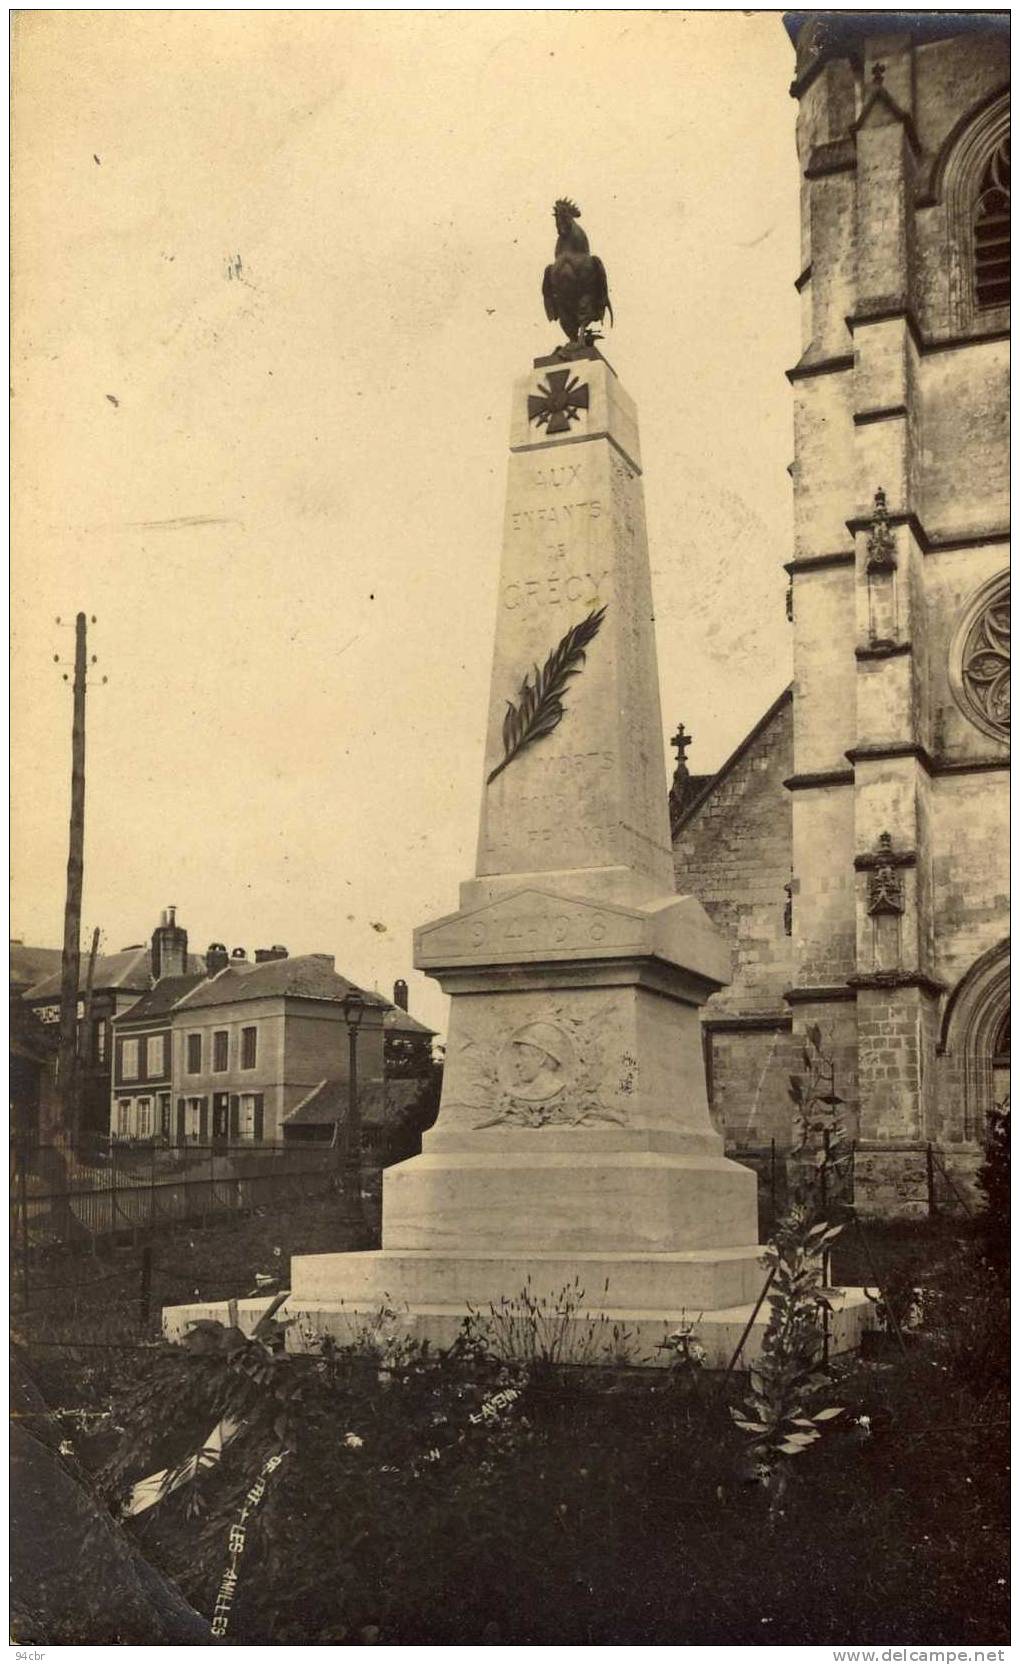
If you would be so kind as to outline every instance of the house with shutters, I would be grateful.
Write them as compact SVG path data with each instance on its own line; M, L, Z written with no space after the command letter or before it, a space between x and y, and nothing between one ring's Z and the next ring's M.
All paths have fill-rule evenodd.
M172 975L194 974L197 981L206 974L202 959L188 953L188 935L175 919L175 908L165 909L148 943L132 944L117 952L98 956L89 976L89 956L80 955L76 1046L82 1093L81 1127L84 1134L104 1133L109 1125L111 1092L119 1088L121 1098L148 1097L168 1085L165 1074L157 1075L159 1045L151 1049L153 1072L151 1079L145 1071L147 1033L131 1031L139 1047L128 1047L127 1066L137 1072L126 1079L118 1077L111 1039L115 1022L121 1020L152 992L154 984ZM56 1035L59 1027L61 983L60 950L26 949L23 944L11 944L12 989L35 1021ZM42 1137L52 1137L58 1133L56 1097L40 1131ZM36 974L31 982L24 981L34 970Z
M325 1080L347 1082L350 1040L341 1002L357 986L336 972L332 955L289 956L285 948L258 949L251 961L244 950L213 943L207 952L204 971L196 974L173 968L115 1022L114 1066L109 1129L113 1138L183 1144L281 1142L285 1117ZM391 1004L377 993L361 990L366 1004L357 1039L359 1076L366 1089L384 1076L384 1021Z
M146 1140L154 1137L165 1143L181 1142L176 1137L173 1104L171 1014L176 1002L207 979L205 971L164 975L126 1011L113 1020L115 1033L112 1084L111 1136L120 1140Z
M335 971L333 956L322 954L289 957L281 950L263 950L254 963L232 956L227 964L178 999L171 1011L171 1064L176 1141L279 1142L286 1115L325 1078L347 1077L349 1042L342 1001L357 986ZM383 1019L389 1003L376 993L364 992L365 1008L357 1039L359 1076L366 1084L383 1078Z

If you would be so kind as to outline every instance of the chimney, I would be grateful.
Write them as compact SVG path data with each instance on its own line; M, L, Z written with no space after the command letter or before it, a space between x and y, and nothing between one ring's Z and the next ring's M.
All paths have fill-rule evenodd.
M260 964L272 961L288 959L288 951L285 946L275 943L272 947L256 949L254 955L255 964Z
M217 942L212 942L207 949L205 959L207 974L213 976L227 966L229 962L227 950L224 944Z
M408 1012L408 986L406 981L401 978L396 980L393 986L393 1004L404 1012Z
M171 906L162 911L160 922L153 933L151 941L151 967L153 980L157 982L165 976L184 975L188 969L187 947L188 941L187 932L176 924L176 906Z

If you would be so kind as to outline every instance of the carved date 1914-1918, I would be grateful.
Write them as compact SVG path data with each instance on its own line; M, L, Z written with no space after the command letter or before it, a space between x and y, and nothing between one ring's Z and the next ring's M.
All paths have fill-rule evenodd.
M609 920L601 913L572 916L566 913L554 914L538 912L531 914L517 914L501 917L496 920L476 920L469 923L471 947L485 947L502 952L514 948L525 950L576 948L598 945L605 941L609 930Z

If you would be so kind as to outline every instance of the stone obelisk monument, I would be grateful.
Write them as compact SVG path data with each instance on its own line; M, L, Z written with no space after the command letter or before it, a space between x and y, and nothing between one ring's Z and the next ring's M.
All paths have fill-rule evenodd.
M589 248L572 203L556 204L559 240L543 286L547 312L562 322L569 343L520 377L513 389L506 507L475 876L461 885L459 910L415 931L415 965L437 978L452 998L442 1105L420 1155L384 1172L382 1250L294 1259L290 1315L318 1329L387 1300L411 1328L447 1340L466 1311L522 1291L551 1295L578 1278L592 1310L620 1314L648 1340L683 1311L719 1315L720 1333L731 1331L721 1311L752 1301L761 1288L754 1174L725 1158L707 1107L698 1007L728 979L729 953L695 898L675 895L637 420L634 404L595 345L591 326L609 306L604 269Z

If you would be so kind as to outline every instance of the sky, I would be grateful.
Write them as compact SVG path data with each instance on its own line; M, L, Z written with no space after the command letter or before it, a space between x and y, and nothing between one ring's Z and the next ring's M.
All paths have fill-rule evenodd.
M608 272L616 323L602 347L639 408L665 732L685 721L695 773L714 771L791 678L782 563L790 558L792 413L784 370L798 358L798 196L791 47L777 12L20 12L14 19L13 207L12 934L34 944L61 944L66 861L74 611L91 615L83 944L98 924L104 951L145 940L170 902L199 953L211 941L335 954L338 969L368 987L409 978L412 1013L442 1030L447 1006L436 985L410 969L412 927L456 908L458 884L474 870L512 382L560 338L541 308L541 274L553 251L552 201L568 194Z

